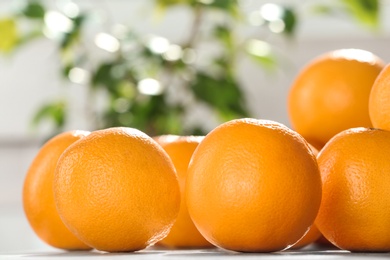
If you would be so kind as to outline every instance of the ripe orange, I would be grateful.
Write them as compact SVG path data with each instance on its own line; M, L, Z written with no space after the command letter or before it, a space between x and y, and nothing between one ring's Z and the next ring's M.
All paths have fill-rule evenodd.
M81 240L87 244L99 250L112 252L140 250L159 241L167 235L179 212L180 200L180 190L174 167L168 155L154 140L137 129L117 127L93 132L88 136L68 148L59 159L54 178L54 195L58 211L65 225Z
M251 119L241 119L224 123L209 133L194 152L188 171L186 186L186 196L189 213L197 228L206 239L215 245L229 250L253 252L267 252L285 249L297 242L314 222L321 201L321 181L316 159L306 142L300 135L279 123L270 121Z
M182 198L179 214L177 219L170 232L167 237L166 237L158 243L166 247L179 248L195 248L210 247L212 246L199 232L193 223L188 213L187 207L184 200L185 184L187 173L188 164L194 151L203 138L204 137L186 136L182 136L166 135L157 137L155 139L164 149L170 157L177 171L181 190Z
M374 127L383 129L390 130L390 64L388 64L379 75L376 80L373 86L370 94L369 105L369 112L372 123Z
M53 181L55 168L59 157L68 146L77 141L87 136L90 132L82 131L70 131L58 135L49 140L39 151L29 168L24 182L23 193L23 205L26 216L31 226L35 232L40 238L51 246L63 249L71 250L90 249L90 247L86 245L73 235L66 227L61 220L57 212L54 201L53 188Z
M390 132L378 129L354 128L340 133L331 139L319 154L318 161L323 183L323 198L317 218L316 223L322 234L332 243L342 249L353 251L390 251L390 174Z
M318 148L322 148L329 139L336 134L344 130L354 127L371 127L371 123L368 110L368 102L371 88L376 78L384 66L382 60L370 52L356 49L343 49L327 53L310 62L299 74L293 83L290 90L288 98L288 110L290 121L294 130L301 134L308 142Z

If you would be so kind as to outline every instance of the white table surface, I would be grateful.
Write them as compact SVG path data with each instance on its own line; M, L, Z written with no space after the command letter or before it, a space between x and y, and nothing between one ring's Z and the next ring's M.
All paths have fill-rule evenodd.
M282 259L390 259L390 253L353 253L332 248L311 247L300 250L288 250L283 252L267 253L242 253L227 251L220 249L194 250L170 250L154 247L133 253L108 253L96 251L91 251L69 252L53 248L40 241L34 233L27 222L20 203L13 205L0 207L0 259L24 259L28 260L41 259L47 260L56 259L77 259L86 260L99 258L108 259L179 259L230 259L259 259L263 260Z
M99 258L106 259L138 259L142 260L157 259L214 259L259 259L263 260L288 259L357 259L390 259L390 253L351 253L346 251L336 250L311 250L289 251L270 253L242 253L225 251L220 249L194 250L164 250L152 248L133 253L107 253L95 251L85 252L69 252L57 250L52 250L37 252L20 252L0 254L0 259L48 259L46 260L55 259L75 259L86 260Z

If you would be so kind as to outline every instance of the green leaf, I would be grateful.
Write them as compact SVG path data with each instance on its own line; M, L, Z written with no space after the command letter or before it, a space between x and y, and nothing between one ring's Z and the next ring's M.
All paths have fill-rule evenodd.
M105 123L104 127L120 126L123 125L136 128L141 130L152 136L154 135L167 134L178 134L182 133L182 121L183 109L181 106L171 105L166 102L166 98L163 94L158 96L144 96L138 98L132 99L132 103L129 110L122 113L119 113L115 111L114 103L111 103L110 109L106 112L104 121Z
M157 3L163 6L169 6L183 3L184 2L186 1L180 0L157 0Z
M116 78L114 73L113 72L114 69L117 64L116 62L108 62L106 63L102 63L93 74L92 79L93 88L94 87L101 87L103 86L107 88L107 89L111 89L115 88L117 84L118 84L120 79Z
M206 132L201 126L195 126L190 129L185 131L184 134L187 135L201 136L205 136L207 134L207 130Z
M232 59L232 57L228 55L222 55L218 57L217 57L214 59L212 64L217 66L215 66L218 70L221 74L221 72L228 76L232 76L234 72L234 65Z
M159 115L159 113L163 112L163 106L160 104L164 104L164 100L159 96L148 96L142 99L135 99L131 105L129 110L123 113L119 113L115 111L114 104L114 99L111 100L110 109L106 112L105 123L105 127L110 127L123 125L136 128L142 131L155 134L155 130L151 122L155 122L156 115Z
M194 1L192 0L156 0L156 4L157 8L164 10L165 9L172 6L186 4L190 4Z
M136 87L130 80L124 79L118 85L118 95L125 98L129 99L133 99L135 97L136 93Z
M201 72L196 75L196 79L192 85L193 92L198 99L208 104L216 110L223 120L229 120L237 117L241 117L248 116L248 111L244 104L243 94L239 85L233 78L223 76L216 78Z
M22 14L29 18L34 19L43 19L45 14L45 8L37 1L33 1L29 0L31 1L27 1L27 5L25 7L22 11Z
M61 74L64 78L68 79L69 78L69 74L71 70L71 69L75 67L73 63L67 63L69 64L65 64L61 69L62 74L61 72Z
M283 31L283 33L289 36L293 35L293 34L295 31L296 26L297 22L297 17L294 10L290 8L285 7L283 11L282 19L285 25L285 27Z
M377 0L342 0L342 1L346 7L348 12L356 19L361 23L371 28L378 28L379 24L379 1Z
M237 17L239 13L239 9L238 2L237 0L214 0L210 3L204 5L211 7L224 11L234 16L232 17Z
M248 41L247 45L246 46L246 53L249 54L251 58L264 68L269 70L273 70L277 68L277 61L274 53L273 52L270 44L266 42L259 40L251 39L253 40Z
M254 60L255 61L264 68L270 70L274 70L277 66L277 64L275 58L271 56L263 56L251 55Z
M166 104L166 108L165 111L158 116L157 117L153 124L157 135L166 134L181 134L182 130L182 123L183 125L182 118L182 108L180 107L168 106Z
M0 52L4 52L6 53L11 51L17 46L19 38L19 32L17 27L16 22L13 18L2 18L4 19L0 19L0 34L1 32L0 39Z
M318 4L319 5L315 5L311 8L311 12L314 14L325 15L332 14L334 12L334 8L328 5Z
M37 112L33 118L32 122L33 126L35 126L39 125L42 121L49 121L53 122L56 128L60 128L64 126L65 122L66 112L66 103L63 101L56 101L58 102L49 103L42 106Z
M214 34L218 40L222 42L225 47L229 50L232 50L234 47L232 32L232 28L226 25L218 25L214 30Z
M61 48L63 52L65 52L78 41L81 33L82 27L84 23L86 17L85 15L81 15L71 19L72 20L74 25L72 30L70 32L66 33L64 33L61 43Z

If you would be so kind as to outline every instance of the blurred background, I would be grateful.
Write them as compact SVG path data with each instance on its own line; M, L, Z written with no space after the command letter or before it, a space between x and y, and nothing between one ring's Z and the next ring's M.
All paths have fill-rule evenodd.
M236 118L251 117L278 121L289 126L286 103L289 87L300 69L308 62L322 53L341 48L359 48L373 52L387 63L390 59L390 2L377 0L283 1L236 0L150 0L144 1L126 0L50 0L22 0L14 1L0 0L0 242L0 253L24 250L51 249L36 238L24 217L21 200L23 180L29 165L43 142L58 132L73 129L91 130L114 126L127 126L139 128L152 136L162 134L205 134L220 123Z

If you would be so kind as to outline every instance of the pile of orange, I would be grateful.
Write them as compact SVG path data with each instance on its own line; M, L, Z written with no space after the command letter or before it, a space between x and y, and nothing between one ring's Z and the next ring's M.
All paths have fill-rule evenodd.
M324 54L310 62L299 74L291 86L288 98L288 110L291 124L293 128L303 136L306 140L317 148L321 148L328 142L331 137L344 130L354 127L371 127L372 125L370 120L368 107L370 91L376 78L383 68L384 64L378 57L367 51L354 49L343 49Z
M111 128L93 132L72 143L62 139L74 133L64 133L65 137L55 137L43 147L30 168L24 186L24 200L25 212L30 223L36 233L51 245L68 250L90 248L112 252L140 250L159 241L167 235L178 215L181 197L176 172L172 161L163 149L151 138L138 130L129 128ZM63 234L73 233L72 241ZM46 214L45 210L51 211Z
M361 50L348 49L335 51L323 55L309 63L300 73L292 85L288 99L290 120L294 129L303 135L305 139L322 149L317 157L322 179L323 190L321 206L316 219L315 224L326 239L336 246L340 248L352 251L390 251L390 236L386 230L390 227L390 192L387 188L390 184L390 178L387 173L390 169L390 132L385 130L390 130L390 66L385 67L383 62L376 56L369 52Z
M271 252L289 249L295 250L311 244L321 236L339 248L352 251L390 251L390 188L390 70L390 65L386 67L378 57L367 51L351 49L329 52L314 60L303 69L292 84L288 98L288 108L292 129L273 121L246 118L233 120L220 125L204 137L164 135L152 138L134 128L118 127L89 132L81 131L69 131L54 137L45 144L34 159L26 175L23 191L23 200L26 217L36 234L49 245L66 250L87 250L94 249L111 252L127 252L141 250L154 244L169 248L208 248L213 246L240 252Z

